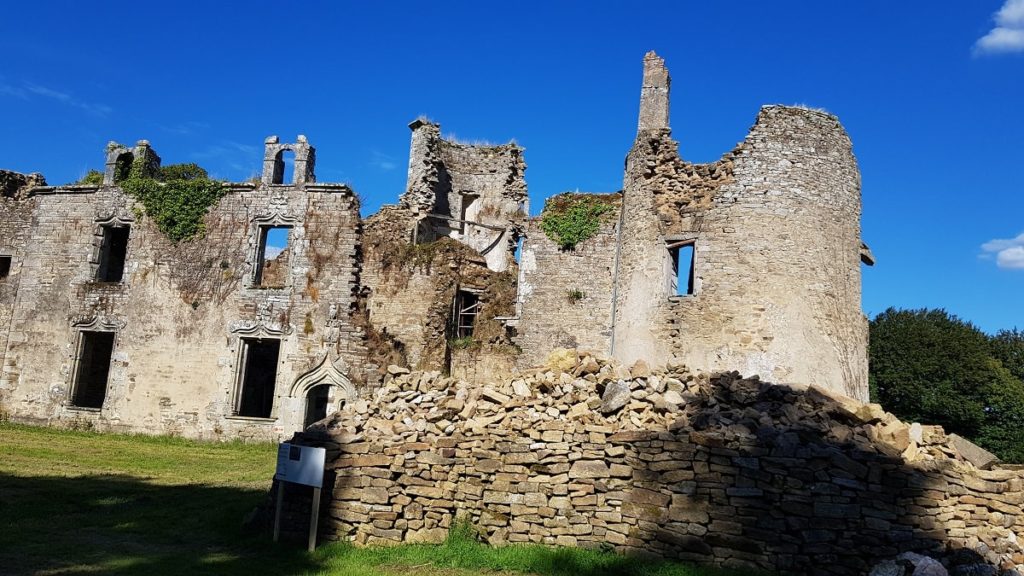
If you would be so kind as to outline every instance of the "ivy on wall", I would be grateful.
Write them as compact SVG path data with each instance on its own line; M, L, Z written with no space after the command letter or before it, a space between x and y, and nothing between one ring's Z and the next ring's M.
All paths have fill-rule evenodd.
M549 238L557 243L564 250L570 250L583 241L594 236L598 230L603 216L612 212L615 208L615 204L597 196L565 193L549 199L541 215L541 228Z
M203 219L208 210L226 194L226 189L222 182L210 179L205 169L193 163L168 165L151 171L146 157L134 159L124 178L115 180L125 193L139 201L143 205L145 213L170 240L175 243L202 234L204 230Z

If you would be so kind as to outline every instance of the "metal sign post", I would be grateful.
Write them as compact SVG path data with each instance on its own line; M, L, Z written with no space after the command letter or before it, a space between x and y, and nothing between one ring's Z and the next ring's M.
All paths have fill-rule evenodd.
M311 553L315 548L322 485L324 473L326 450L322 448L296 445L281 443L278 450L277 467L274 479L279 482L276 502L273 539L276 543L279 539L280 527L280 522L283 506L285 484L289 482L314 487L308 543L308 549Z

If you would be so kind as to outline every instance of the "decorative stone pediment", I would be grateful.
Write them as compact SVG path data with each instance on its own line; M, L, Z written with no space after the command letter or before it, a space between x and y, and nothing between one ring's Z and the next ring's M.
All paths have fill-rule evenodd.
M126 324L125 320L110 316L80 314L72 317L71 322L72 327L83 330L114 331L122 330Z
M275 308L273 302L262 302L257 304L256 319L236 320L229 323L229 332L243 336L260 337L279 337L291 334L294 330L288 321L282 321L280 316L274 314Z
M289 397L305 397L313 387L320 385L328 385L337 388L340 392L340 398L348 400L356 398L357 393L351 382L344 373L345 364L339 357L332 362L329 354L325 354L315 367L297 378L289 390Z

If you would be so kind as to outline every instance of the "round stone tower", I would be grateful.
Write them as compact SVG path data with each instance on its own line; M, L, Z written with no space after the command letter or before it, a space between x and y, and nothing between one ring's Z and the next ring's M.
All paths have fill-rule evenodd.
M626 166L619 263L617 267L613 355L623 360L678 361L703 370L737 370L779 383L815 384L863 400L867 399L867 322L861 310L860 178L849 137L834 115L799 107L765 106L745 140L715 164L692 164L682 160L667 124L668 75L662 60L650 53L645 59L645 85L642 93L640 129ZM663 83L652 90L647 78Z

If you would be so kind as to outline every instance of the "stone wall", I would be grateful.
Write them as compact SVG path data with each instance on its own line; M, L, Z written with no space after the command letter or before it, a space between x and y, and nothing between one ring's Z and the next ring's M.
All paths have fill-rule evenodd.
M522 350L518 362L521 367L534 366L542 362L553 347L579 348L607 353L610 347L612 298L617 236L618 210L622 196L612 194L599 197L617 207L602 220L598 233L570 249L562 249L543 232L540 219L529 220L520 260L519 292L520 316L517 322L518 334L515 340Z
M410 211L416 224L415 242L425 242L446 236L460 241L481 253L490 269L503 272L511 264L523 221L528 213L528 197L524 175L526 167L522 148L513 143L503 145L465 144L442 138L439 125L421 118L409 125L412 131L407 189L401 198L401 207Z
M333 405L355 395L366 380L362 334L351 322L358 283L358 199L345 185L237 185L206 215L204 237L172 244L117 186L34 188L24 201L2 200L9 205L0 222L4 240L15 254L17 297L12 306L0 286L0 299L10 327L0 382L0 401L17 420L115 430L212 438L280 438L302 428L308 390L318 384L328 384ZM235 416L239 396L240 348L244 337L280 340L280 352L270 418ZM115 332L115 342L102 408L75 407L71 402L82 331ZM261 230L265 226L290 226L289 258L283 287L263 288L254 279ZM121 282L98 282L96 272L104 226L130 226L124 277Z
M833 115L802 108L764 106L746 139L717 163L696 165L682 161L667 125L667 115L647 114L627 159L624 187L623 227L613 354L627 363L641 358L658 362L674 360L709 370L735 369L781 382L815 383L863 400L867 399L867 324L860 305L860 179L848 136ZM694 245L694 292L689 295L673 292L672 262L668 247L687 241ZM660 59L647 58L644 70L661 67ZM645 72L645 78L661 79L667 91L668 76ZM654 125L650 118L665 118L665 125Z
M904 424L880 408L818 389L778 386L730 373L710 377L692 374L681 366L652 370L641 362L630 368L571 351L557 351L545 367L512 379L474 387L437 374L401 374L389 379L372 400L354 403L292 440L328 448L329 501L324 503L321 538L368 544L440 541L456 517L468 518L491 544L527 542L586 547L611 546L621 552L651 554L728 567L749 567L807 574L864 574L877 562L905 551L925 552L949 562L974 561L1007 568L1024 562L1015 534L1024 527L1022 478L1019 472L977 469L966 460L939 427Z
M490 270L484 257L470 247L451 238L441 238L430 243L413 244L397 234L409 220L408 213L398 207L388 207L366 221L363 247L364 261L362 277L369 323L387 344L401 351L404 365L424 370L452 371L452 351L449 342L458 338L454 329L456 296L461 291L474 293L481 305L470 343L475 356L497 354L492 365L507 365L511 341L503 318L513 317L515 310L516 286L515 266L500 272ZM490 373L485 366L472 372ZM463 360L462 374L467 369Z

